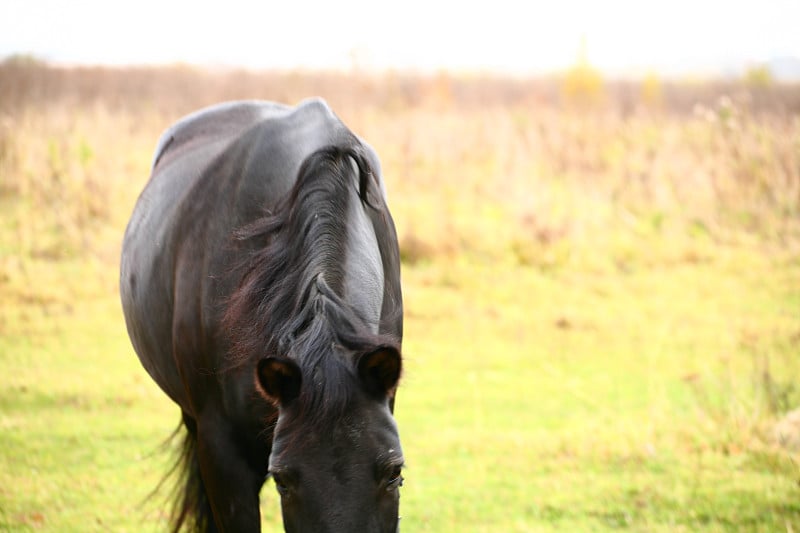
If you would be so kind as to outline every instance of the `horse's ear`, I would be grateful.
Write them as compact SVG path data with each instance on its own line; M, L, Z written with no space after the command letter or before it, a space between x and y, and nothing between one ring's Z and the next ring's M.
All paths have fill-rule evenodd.
M378 397L393 396L400 377L402 365L401 355L395 347L386 345L362 355L357 362L359 375L368 391Z
M281 358L268 357L260 360L257 367L257 380L266 397L275 404L285 405L295 399L299 394L302 380L300 368L292 360Z

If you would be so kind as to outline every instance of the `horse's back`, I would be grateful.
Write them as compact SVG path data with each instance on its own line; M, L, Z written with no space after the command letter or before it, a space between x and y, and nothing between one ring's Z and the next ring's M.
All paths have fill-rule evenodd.
M120 292L128 330L135 349L144 366L154 379L173 400L186 407L186 384L182 378L178 351L203 353L205 359L191 361L194 367L209 376L218 367L223 347L219 345L216 330L220 308L231 288L227 275L233 260L233 235L236 229L262 215L288 192L304 159L313 152L329 144L351 142L355 138L321 100L310 100L296 107L257 101L226 103L202 110L180 120L161 136L153 160L151 177L137 202L125 233L121 262Z

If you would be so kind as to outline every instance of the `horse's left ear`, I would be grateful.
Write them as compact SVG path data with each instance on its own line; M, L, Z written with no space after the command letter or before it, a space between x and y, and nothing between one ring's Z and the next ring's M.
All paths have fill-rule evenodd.
M288 359L271 357L267 357L260 360L257 367L257 379L267 399L276 404L285 406L296 398L299 394L302 381L300 368L294 362Z
M395 347L387 345L364 354L357 361L358 372L368 392L378 397L393 396L400 377L402 366L402 361L400 353Z

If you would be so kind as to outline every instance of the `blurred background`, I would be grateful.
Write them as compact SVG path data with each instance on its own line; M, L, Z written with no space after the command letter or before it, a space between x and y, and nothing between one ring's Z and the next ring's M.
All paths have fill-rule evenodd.
M148 175L154 145L163 130L186 113L226 99L259 98L294 104L309 96L323 96L349 127L379 153L400 240L406 303L405 372L396 410L408 466L401 507L405 531L800 531L800 38L800 2L571 1L545 6L500 0L488 3L410 2L196 3L9 0L0 4L0 527L14 531L164 531L169 490L148 497L170 465L169 437L180 413L143 371L128 341L117 296L118 260L124 226ZM264 531L281 531L278 497L269 481L261 493Z

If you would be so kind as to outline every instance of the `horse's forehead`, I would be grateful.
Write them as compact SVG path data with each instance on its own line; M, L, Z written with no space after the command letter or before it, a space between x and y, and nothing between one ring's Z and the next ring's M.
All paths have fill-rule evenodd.
M364 441L373 440L374 434L385 424L385 420L380 414L379 410L374 409L361 399L351 398L346 410L341 416L333 416L325 420L317 420L311 419L302 424L306 426L303 431L316 435L321 441L331 441L331 443L353 443L360 442L363 446Z
M355 399L350 402L350 408L340 416L323 419L307 418L282 421L281 428L276 437L277 452L284 456L312 454L321 456L340 455L347 455L351 450L363 453L372 450L379 455L385 452L384 448L399 447L399 438L396 427L390 414L384 412L379 405L370 405L370 401Z

